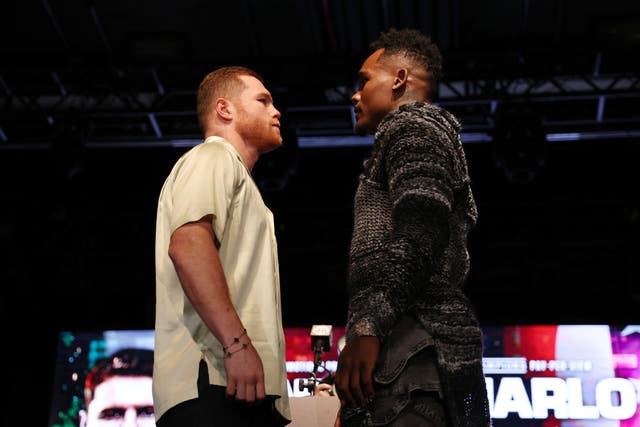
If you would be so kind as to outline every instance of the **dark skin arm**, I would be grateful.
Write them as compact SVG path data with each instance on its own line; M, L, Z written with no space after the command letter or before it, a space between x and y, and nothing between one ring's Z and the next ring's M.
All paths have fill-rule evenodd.
M374 393L373 380L373 371L379 354L380 346L380 340L374 336L357 336L352 338L348 341L340 354L336 373L335 384L337 392L342 404L353 406L364 406L368 397L373 397Z

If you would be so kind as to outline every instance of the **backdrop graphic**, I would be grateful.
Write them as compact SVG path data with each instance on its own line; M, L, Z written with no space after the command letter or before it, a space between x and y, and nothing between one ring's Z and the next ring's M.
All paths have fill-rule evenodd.
M640 325L514 325L484 327L484 369L494 426L587 427L640 427L640 412L638 406L640 399ZM59 336L50 422L50 427L69 427L78 425L77 413L84 405L82 388L85 376L97 360L125 347L153 348L153 330L124 330L122 331L62 332ZM287 350L286 355L290 397L309 396L309 389L304 387L314 369L314 354L309 328L285 328ZM339 343L344 334L344 327L332 327L330 350L322 353L316 376L320 380L334 372L337 364Z

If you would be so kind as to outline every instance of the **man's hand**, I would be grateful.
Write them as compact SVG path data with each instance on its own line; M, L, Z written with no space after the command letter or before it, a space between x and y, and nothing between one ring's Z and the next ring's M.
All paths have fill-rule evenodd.
M373 397L374 393L373 380L373 371L379 354L380 346L380 342L378 338L373 336L358 336L349 340L340 354L336 373L335 386L339 397L342 403L348 405L353 406L357 405L362 407L366 404L367 398Z
M265 397L264 372L262 362L255 348L249 343L247 348L233 353L231 357L225 358L224 364L227 376L227 387L226 392L228 396L233 397L237 400L244 401L250 403L263 400Z
M321 383L315 387L314 392L314 396L321 396L328 397L333 396L333 387L331 384Z

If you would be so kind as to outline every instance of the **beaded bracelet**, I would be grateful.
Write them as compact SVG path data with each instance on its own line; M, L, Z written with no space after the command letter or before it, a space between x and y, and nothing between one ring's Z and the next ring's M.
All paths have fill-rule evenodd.
M229 351L230 347L236 344L240 344L240 343L240 338L244 336L247 332L246 328L244 328L242 333L237 337L233 337L233 342L226 346L223 346L224 356L225 358L229 358L235 353L242 350L246 350L248 347L248 343L241 343L242 344L241 348L238 349L234 351Z
M224 357L227 358L231 358L232 355L242 350L246 350L248 347L248 343L242 343L242 346L238 349L234 351L229 351L225 349L225 353Z

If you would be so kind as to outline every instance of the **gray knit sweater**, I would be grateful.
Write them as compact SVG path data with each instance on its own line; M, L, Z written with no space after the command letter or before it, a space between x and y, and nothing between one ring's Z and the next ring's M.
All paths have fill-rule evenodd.
M351 241L349 271L349 309L347 325L347 338L357 335L376 335L383 341L403 313L413 315L433 337L437 351L438 365L446 404L453 426L486 426L490 424L482 365L482 334L473 307L461 289L469 270L469 256L467 250L467 234L476 221L477 213L460 136L460 124L452 114L442 108L426 103L405 104L387 115L378 127L371 155L364 165L355 199L353 236Z

